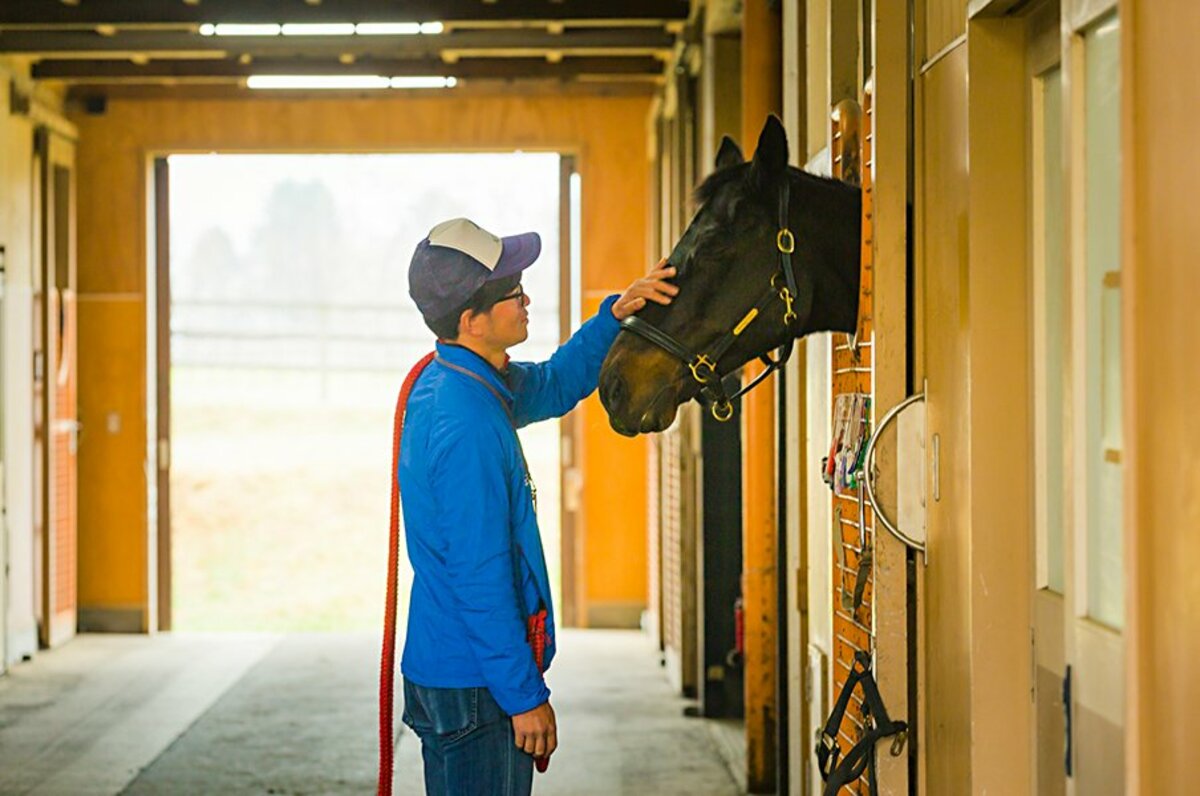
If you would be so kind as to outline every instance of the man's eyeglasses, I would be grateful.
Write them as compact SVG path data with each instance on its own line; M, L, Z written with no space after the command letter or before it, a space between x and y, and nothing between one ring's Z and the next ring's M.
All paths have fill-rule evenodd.
M525 293L522 285L518 285L513 293L508 294L495 301L489 306L489 310L499 304L514 299L523 304L525 296Z

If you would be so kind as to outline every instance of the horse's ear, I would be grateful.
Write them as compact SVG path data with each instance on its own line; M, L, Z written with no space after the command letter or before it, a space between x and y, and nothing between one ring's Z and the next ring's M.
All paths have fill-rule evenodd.
M788 147L786 133L778 117L772 114L767 119L759 138L752 162L752 170L755 180L764 187L774 181L777 176L785 172L788 162Z
M736 143L728 136L723 136L718 152L716 156L715 167L718 170L731 166L742 164L744 161L744 155Z

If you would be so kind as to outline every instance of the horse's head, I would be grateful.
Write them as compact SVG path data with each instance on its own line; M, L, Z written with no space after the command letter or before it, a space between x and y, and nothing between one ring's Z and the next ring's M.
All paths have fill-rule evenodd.
M725 337L728 346L716 356L709 382L813 328L853 330L857 313L859 206L858 190L789 169L787 137L779 120L772 115L763 128L752 162L746 163L737 145L726 136L719 149L715 171L697 190L698 209L667 261L678 270L673 282L681 289L669 307L651 303L636 316L696 355L706 354ZM664 430L672 423L678 406L698 395L703 386L680 354L624 329L612 347L600 373L600 396L614 430L626 435ZM800 317L784 319L790 305L775 298L782 281L781 209L786 206L786 223L794 237L793 269L803 296L811 299L827 278L813 272L815 260L833 256L851 260L853 284L826 292L844 294L851 307L808 311L799 300L794 307ZM823 212L840 217L832 220L817 217ZM812 326L819 313L825 325Z

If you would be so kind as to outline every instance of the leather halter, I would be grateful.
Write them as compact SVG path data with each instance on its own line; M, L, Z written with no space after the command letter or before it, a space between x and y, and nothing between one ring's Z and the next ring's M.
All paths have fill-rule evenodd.
M813 294L810 275L803 271L804 291L799 291L792 263L796 240L788 227L790 176L785 174L779 198L779 229L776 236L776 246L780 256L781 268L771 276L770 285L759 300L734 327L697 355L668 333L634 315L622 321L623 329L634 333L668 352L686 364L701 390L696 400L707 399L713 418L724 423L734 415L732 401L741 397L786 363L792 353L799 317L797 309L807 318L811 309ZM729 372L722 374L718 367L721 358L750 324L776 300L784 301L783 323L789 334L773 360L767 353L758 357L767 368L747 385L729 397L722 382ZM779 286L780 271L785 284Z

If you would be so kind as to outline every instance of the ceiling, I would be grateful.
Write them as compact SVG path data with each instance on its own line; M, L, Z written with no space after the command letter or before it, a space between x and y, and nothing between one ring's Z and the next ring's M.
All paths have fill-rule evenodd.
M438 76L457 86L503 83L657 85L689 13L689 0L177 0L9 0L0 4L0 55L28 59L34 79L63 83L71 95L86 97L127 94L150 89L178 93L202 87L240 94L252 76L329 79L354 86L366 80L392 79L392 87L404 87L412 77Z

